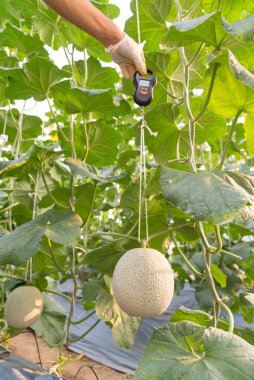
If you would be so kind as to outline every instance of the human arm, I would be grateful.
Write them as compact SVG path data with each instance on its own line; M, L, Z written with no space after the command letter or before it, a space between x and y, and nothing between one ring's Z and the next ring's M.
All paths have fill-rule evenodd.
M124 33L106 16L101 12L87 0L44 0L45 3L59 14L70 22L100 41L107 49L106 50L110 55L114 62L118 63L124 75L127 78L131 78L135 71L138 70L142 75L146 74L146 68L142 49L128 35Z

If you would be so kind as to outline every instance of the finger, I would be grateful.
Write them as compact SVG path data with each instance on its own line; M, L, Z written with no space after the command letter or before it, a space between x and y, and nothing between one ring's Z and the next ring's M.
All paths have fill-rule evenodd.
M136 71L135 67L133 65L129 65L127 68L130 76L131 79Z
M128 66L126 65L119 65L123 75L126 79L130 79L130 77L131 77L129 72L128 70Z
M146 75L147 73L147 71L145 61L144 54L142 50L139 55L138 53L134 59L134 63L137 69L141 75Z

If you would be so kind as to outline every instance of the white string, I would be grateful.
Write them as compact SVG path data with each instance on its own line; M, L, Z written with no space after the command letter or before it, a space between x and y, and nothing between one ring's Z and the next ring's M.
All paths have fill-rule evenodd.
M143 133L142 131L143 144L142 142L143 148L143 160L144 182L144 191L146 191L147 184L146 171L146 153L145 136L145 128L144 130L145 124L144 127L142 129ZM149 239L149 235L148 220L148 207L147 198L144 193L145 199L145 213L146 237L146 241L150 240Z
M141 237L141 223L142 205L142 182L143 158L143 145L142 147L143 140L142 135L144 130L141 124L140 143L140 153L139 172L139 203L138 222L138 240L140 243Z
M140 137L140 152L139 175L139 205L138 228L138 240L140 243L141 235L141 230L142 208L142 202L144 197L145 209L145 217L146 237L146 241L150 240L149 239L148 213L148 204L147 199L145 195L147 184L146 159L146 155L145 134L145 129L147 129L151 135L156 137L157 133L152 132L150 128L148 127L144 118L144 109L142 106L141 111L141 123L140 130L141 128ZM142 192L144 187L144 193Z
M141 237L141 228L142 210L142 206L143 196L145 199L145 217L146 237L146 241L150 240L149 239L148 214L148 204L146 196L143 192L143 186L145 192L147 184L146 167L146 157L145 134L145 127L150 134L156 137L157 133L152 132L150 128L146 124L144 116L144 107L141 107L141 124L140 129L141 127L140 138L140 151L139 174L139 204L138 227L138 240L140 243ZM139 5L138 0L136 0L136 8L137 26L138 40L139 46L141 43L140 19L139 12Z
M139 46L141 43L141 39L140 24L139 9L139 5L138 0L136 0L136 12L137 24L138 40Z

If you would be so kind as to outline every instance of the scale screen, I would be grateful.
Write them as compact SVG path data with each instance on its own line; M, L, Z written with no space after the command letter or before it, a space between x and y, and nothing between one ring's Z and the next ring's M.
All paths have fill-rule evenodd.
M148 80L140 80L139 82L139 86L146 87L150 87L151 86L151 82Z

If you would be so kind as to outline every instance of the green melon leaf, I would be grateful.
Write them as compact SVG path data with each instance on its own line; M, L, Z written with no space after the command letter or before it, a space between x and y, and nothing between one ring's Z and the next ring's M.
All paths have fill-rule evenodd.
M55 211L48 213L47 224L45 230L45 235L51 240L57 243L62 244L69 244L73 242L80 234L80 228L82 224L82 219L76 214L70 211L68 212L59 212Z
M227 285L227 277L226 275L217 265L213 264L211 266L211 271L212 275L222 288L225 288Z
M177 323L169 323L168 326L155 330L152 339L146 349L145 353L138 366L135 376L135 380L169 380L179 380L180 378L185 380L200 379L204 380L215 379L226 380L230 379L235 380L239 379L244 380L248 380L252 378L254 369L254 347L236 335L214 328L207 329L191 322L181 322Z
M74 241L80 233L80 228L82 221L80 217L72 212L59 212L51 210L40 215L26 224L24 224L17 228L11 233L0 238L0 265L13 264L17 266L22 264L27 260L35 255L39 250L41 246L43 236L45 235L53 241L62 244L68 244Z
M164 0L159 1L153 0L139 0L139 6L140 28L142 39L146 40L145 51L154 51L158 49L159 43L162 37L167 31L166 24L167 17L172 5L170 1ZM138 40L137 31L137 22L135 0L132 0L131 5L131 9L134 15L129 19L128 19L125 25L125 31L133 38L137 41Z
M126 349L130 348L133 344L135 335L138 330L141 320L141 318L133 317L129 316L125 313L123 312L119 309L116 321L115 322L112 329L112 334L113 338L118 345L119 346Z
M248 205L253 203L253 189L251 185L254 180L254 178L250 176L228 172L200 172L195 174L168 168L163 168L161 175L161 185L164 196L170 203L179 208L197 220L215 224L224 222L232 218ZM250 214L252 212L253 206L251 206Z
M201 326L210 327L211 325L212 320L212 316L205 312L201 310L191 310L183 306L176 310L175 312L172 316L170 320L170 322L190 321L191 322L195 323Z
M89 90L82 88L76 87L72 88L70 81L64 81L59 83L52 87L51 91L51 95L53 96L56 106L64 110L68 113L72 114L82 112L99 112L106 113L109 109L113 107L112 89Z
M66 320L66 313L60 304L45 294L43 294L44 305L42 313L40 318L31 328L35 331L36 335L42 337L49 346L52 347L58 346L62 341L63 337L65 324Z
M84 178L90 178L96 181L100 182L104 182L104 183L117 181L125 176L125 173L122 174L118 176L111 177L107 177L99 173L98 172L94 167L94 166L89 165L82 161L71 158L66 158L64 162L67 166L68 165L73 175L78 175Z
M48 55L47 51L44 48L44 44L37 35L33 36L33 37L28 34L26 34L19 29L14 26L8 23L0 32L0 47L8 47L17 49L21 53L25 55L34 54L47 57Z
M219 48L227 34L222 25L221 12L214 12L200 17L195 19L180 21L171 24L167 33L162 40L162 44L166 46L174 45L183 46L190 44L197 41L206 43L215 47Z
M34 57L28 62L23 65L23 69L19 68L5 69L5 75L7 75L9 79L9 85L6 91L6 96L10 99L28 99L33 97L37 101L41 101L45 99L49 94L49 90L63 79L69 77L70 75L69 71L62 70L57 67L48 59L41 57ZM4 73L2 68L0 68L0 75Z

